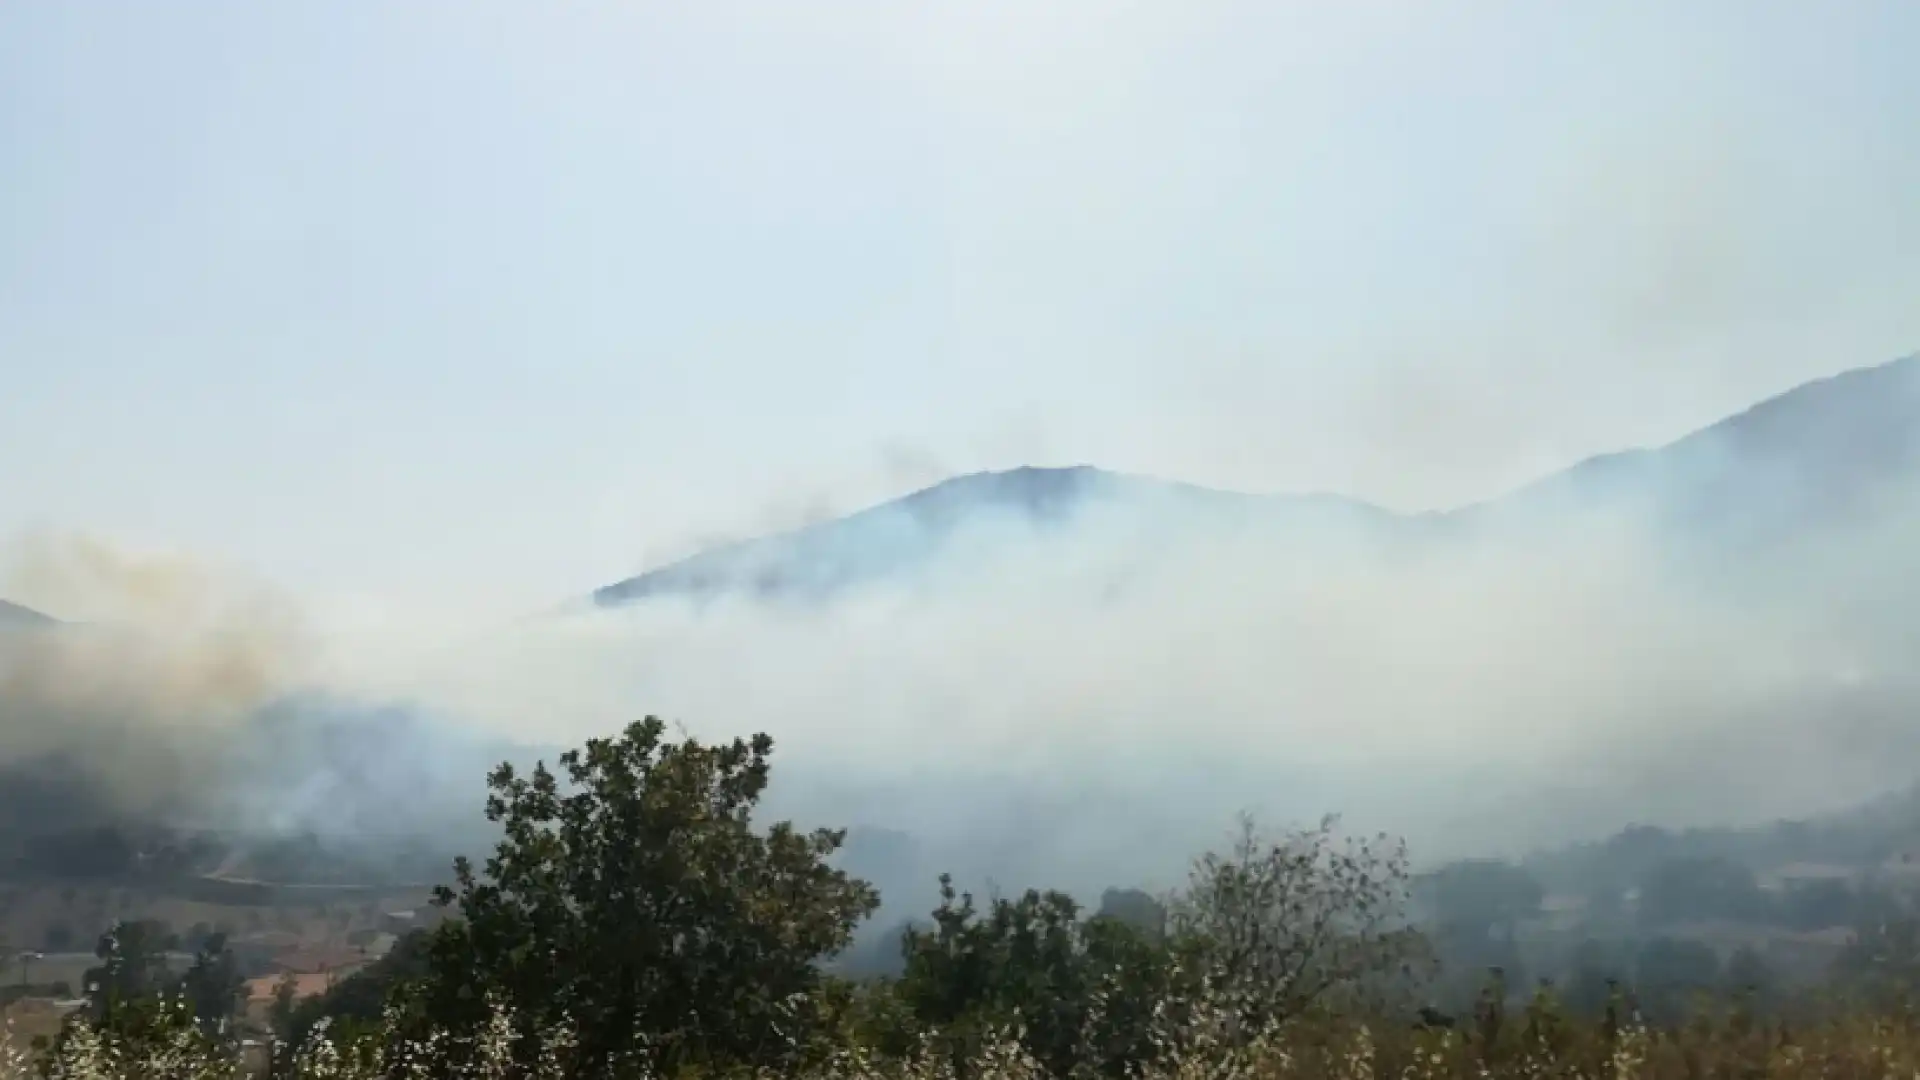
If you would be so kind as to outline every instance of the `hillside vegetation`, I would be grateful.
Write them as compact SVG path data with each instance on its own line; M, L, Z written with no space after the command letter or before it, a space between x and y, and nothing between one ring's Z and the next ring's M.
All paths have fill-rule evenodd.
M943 878L939 908L899 936L900 966L893 978L850 979L828 970L880 899L872 887L835 866L845 833L752 820L770 775L772 741L763 735L719 745L670 740L652 718L528 772L497 768L485 812L501 838L482 866L460 861L437 899L453 917L313 1001L276 1003L271 1048L250 1055L236 1023L240 978L223 939L206 939L183 976L169 975L144 924L122 924L103 936L84 1007L15 1070L51 1076L218 1076L257 1066L284 1076L1318 1077L1431 1076L1887 1076L1920 1071L1920 1021L1904 1006L1920 983L1920 932L1899 894L1863 914L1823 986L1788 987L1749 952L1722 966L1713 950L1670 937L1647 938L1629 969L1609 976L1602 956L1588 956L1584 983L1521 985L1504 963L1473 968L1517 943L1516 925L1538 914L1543 891L1525 867L1471 862L1416 880L1403 848L1388 838L1345 836L1331 818L1312 828L1270 836L1248 821L1228 849L1198 857L1186 885L1163 898L1114 890L1091 915L1067 894L1039 891L978 899ZM1751 903L1736 874L1686 876L1667 866L1664 904ZM1449 982L1476 984L1460 1010L1437 1006ZM1416 924L1409 904L1433 908Z

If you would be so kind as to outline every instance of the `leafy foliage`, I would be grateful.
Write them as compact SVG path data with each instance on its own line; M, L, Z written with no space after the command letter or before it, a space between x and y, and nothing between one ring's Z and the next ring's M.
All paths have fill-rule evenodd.
M1641 880L1640 914L1644 923L1655 926L1690 920L1719 919L1765 919L1770 915L1771 899L1759 887L1751 870L1729 859L1708 857L1675 859L1657 864Z
M227 945L226 934L215 932L203 941L192 964L179 983L180 992L208 1038L225 1037L227 1025L244 993L245 980L234 955Z
M1517 965L1494 963L1470 1016L1412 1009L1402 992L1427 980L1435 958L1405 909L1412 883L1404 849L1383 837L1345 837L1333 819L1273 838L1244 818L1231 846L1196 860L1186 885L1163 901L1136 890L1108 890L1091 917L1066 893L1032 890L980 904L945 876L931 921L898 932L899 977L854 983L824 973L879 900L870 885L833 866L844 833L757 825L752 814L767 786L772 743L764 735L715 746L666 739L664 725L652 717L523 776L505 765L491 775L487 814L502 836L483 868L456 864L456 885L438 896L458 917L404 940L383 960L306 1004L278 1001L273 1024L296 1045L274 1062L283 1077L590 1076L932 1080L1255 1077L1904 1075L1920 1065L1909 1006L1920 1001L1920 921L1872 888L1811 888L1772 904L1735 861L1675 853L1659 834L1620 850L1642 861L1651 925L1739 911L1827 924L1844 905L1859 932L1835 970L1868 1008L1827 1035L1789 1037L1785 992L1766 955L1748 948L1723 959L1704 944L1675 936L1591 938L1572 951L1566 994L1519 979ZM177 980L165 968L166 926L128 921L102 937L89 983L92 1007L69 1023L39 1062L45 1076L231 1077L239 972L222 933L195 927L196 962ZM1451 866L1419 883L1440 930L1493 951L1458 955L1500 959L1541 911L1544 888L1529 868L1479 860Z
M1169 925L1175 939L1194 944L1198 961L1236 997L1245 1016L1254 1027L1285 1020L1340 994L1350 1000L1392 992L1423 973L1431 957L1425 940L1405 919L1410 879L1405 847L1381 835L1369 839L1339 838L1331 816L1315 827L1268 840L1250 818L1243 817L1234 844L1226 855L1209 854L1196 861L1187 886L1171 905Z
M941 902L928 931L909 931L903 944L907 967L896 993L921 1032L938 1032L957 1061L977 1055L995 1032L1018 1027L1021 1049L1061 1075L1089 1066L1115 1076L1153 1057L1148 1021L1172 996L1182 976L1173 951L1119 919L1105 914L1082 920L1076 901L1063 893L1029 890L1016 899L994 899L982 914L970 894L957 894L949 877L941 877ZM897 1040L889 1049L905 1049Z
M171 936L163 925L153 921L142 920L117 923L100 937L95 951L102 964L88 970L84 976L91 1014L102 1021L110 1020L118 1008L155 996L164 986L167 978L164 952L171 943Z
M786 1062L828 1024L816 994L823 980L815 963L846 946L854 924L878 907L876 892L827 863L844 834L826 829L804 834L786 822L757 833L750 812L767 787L772 741L765 735L710 748L691 740L667 744L662 722L649 716L616 739L597 739L560 757L568 787L542 764L524 779L504 764L491 775L487 814L505 833L481 875L463 860L456 867L458 889L442 889L439 903L457 905L461 917L436 935L415 1003L420 1020L457 1033L484 1029L496 1001L532 1028L568 1025L584 1058L658 1066Z
M305 1042L312 1031L328 1020L338 1031L340 1025L377 1026L397 991L425 976L431 938L427 931L416 930L399 939L388 953L366 968L356 972L327 989L324 993L295 1004L289 1001L285 1008L285 1019L276 1026L287 1043L297 1045Z
M1540 911L1545 889L1533 875L1521 867L1500 860L1476 859L1454 862L1429 876L1421 883L1436 924L1445 931L1471 933L1484 937L1497 930L1510 937L1518 923Z

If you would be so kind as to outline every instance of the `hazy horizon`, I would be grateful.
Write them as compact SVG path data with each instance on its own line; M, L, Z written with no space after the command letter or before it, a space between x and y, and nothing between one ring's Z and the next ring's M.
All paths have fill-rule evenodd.
M1600 453L1664 444L1809 380L1910 355L1920 342L1919 6L1884 0L1826 4L1253 3L902 6L871 0L533 9L491 0L372 6L190 2L0 8L0 567L0 597L112 629L0 656L0 758L57 747L178 756L128 799L191 793L209 765L196 754L294 701L355 715L417 714L375 758L425 769L382 776L367 799L469 790L438 768L484 737L564 744L656 711L709 736L772 730L826 812L949 832L1006 862L1160 861L1249 802L1291 819L1331 810L1474 849L1664 819L1739 819L1837 805L1906 777L1910 567L1919 517L1903 473L1881 477L1854 515L1761 552L1688 563L1650 522L1570 497L1527 536L1416 550L1331 524L1284 535L1102 503L1058 536L991 512L968 522L958 551L874 593L810 615L743 603L527 619L701 547L835 517L957 473L1075 463L1229 490L1344 494L1402 513L1484 501ZM277 781L291 818L326 813L335 788ZM1008 826L1020 806L1053 807L1048 836ZM1126 845L1117 806L1163 840ZM363 768L310 750L314 770Z
M1663 442L1812 377L1908 353L1920 342L1920 146L1912 135L1920 13L1892 0L1826 6L1623 3L1577 14L1514 3L1341 7L1217 0L1171 8L1072 3L1040 13L1000 1L951 11L845 0L794 12L757 0L710 9L652 4L555 12L489 2L340 11L329 4L20 5L0 13L0 314L0 534L64 529L237 568L344 622L426 607L478 618L514 617L722 537L765 533L975 469L1082 462L1243 491L1335 491L1405 511L1485 498L1597 452Z

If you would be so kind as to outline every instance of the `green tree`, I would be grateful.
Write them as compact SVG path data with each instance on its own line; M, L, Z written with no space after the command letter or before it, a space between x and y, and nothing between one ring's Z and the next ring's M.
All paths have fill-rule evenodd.
M1724 985L1727 995L1750 1013L1764 1015L1774 1010L1779 1004L1780 987L1778 977L1772 967L1758 951L1750 946L1742 946L1728 958L1724 974Z
M96 1076L228 1078L236 1076L233 1049L228 1040L209 1037L198 1022L190 1005L179 997L154 995L119 1003L110 1018L95 1020L77 1016L69 1018L35 1063L36 1075L52 1078Z
M1210 853L1195 862L1187 886L1172 899L1168 925L1175 938L1191 944L1212 977L1240 1004L1251 1028L1286 1019L1339 995L1374 995L1402 988L1395 984L1423 977L1432 952L1426 939L1407 922L1406 913L1410 879L1405 846L1382 835L1369 839L1339 838L1334 817L1324 818L1317 827L1264 838L1251 817L1243 816L1235 843L1226 854Z
M1703 857L1674 859L1656 865L1641 879L1640 918L1645 925L1656 926L1691 920L1723 919L1732 920L1760 920L1772 916L1771 900L1759 886L1751 870L1726 858Z
M1920 921L1909 915L1895 915L1860 924L1850 942L1835 959L1833 967L1834 980L1872 1006L1882 1008L1920 1004Z
M321 1019L352 1025L371 1025L380 1020L386 1007L396 991L428 974L428 948L431 938L427 932L416 930L401 938L388 953L370 965L335 984L322 994L309 998L290 1008L284 1039L296 1045L303 1044Z
M457 889L441 888L435 902L458 907L460 918L444 925L429 946L427 973L413 999L417 1017L458 1034L481 1031L496 1001L523 1022L516 1053L535 1054L533 1032L563 1026L573 1033L581 1060L634 1062L664 1069L713 1063L783 1064L802 1054L831 1022L817 962L845 947L855 925L879 905L874 889L829 864L845 833L827 829L804 834L785 821L757 832L750 815L768 784L772 740L764 734L718 746L665 742L662 722L650 716L613 739L597 739L560 757L567 786L541 763L525 778L505 763L491 775L487 814L505 833L480 874L463 858L456 865Z
M181 942L188 949L198 953L204 950L207 944L215 935L218 931L211 923L204 921L194 923L182 936Z
M84 974L91 1015L103 1021L110 1021L115 1011L125 1004L157 996L165 984L166 974L164 951L170 935L164 924L149 919L115 923L100 939L95 952L101 963Z
M1117 1077L1152 1058L1151 1024L1156 1006L1168 1000L1179 975L1172 951L1120 919L1104 914L1082 921L1076 901L1062 892L1029 890L1016 899L994 899L982 914L970 894L957 894L949 877L942 875L940 907L933 912L933 928L909 931L904 942L906 969L896 988L920 1032L938 1032L957 1061L980 1049L980 1037L995 1028L1019 1028L1025 1049L1061 1077L1088 1066ZM883 1047L898 1053L916 1032L894 1032Z
M1643 943L1637 954L1635 987L1642 1010L1648 1018L1660 1023L1675 1023L1684 1018L1695 1001L1720 990L1723 979L1719 958L1711 947L1701 942L1660 936Z
M1621 945L1588 938L1577 945L1567 963L1566 983L1563 999L1568 1010L1584 1017L1593 1018L1602 1015L1618 989L1631 983L1631 957Z
M297 980L293 972L284 972L274 989L273 998L268 1010L268 1024L276 1036L284 1043L294 1043L294 1020L297 1010Z
M1528 983L1516 933L1521 923L1539 913L1546 892L1538 880L1526 869L1495 858L1458 861L1422 878L1415 886L1416 895L1431 922L1435 944L1445 976L1436 988L1449 1005L1459 1005L1470 992L1485 990L1484 973L1496 967L1504 973L1504 986L1514 993L1525 993Z
M215 932L203 941L192 964L181 979L180 989L203 1029L210 1036L223 1033L239 1004L244 991L245 981L236 958L227 944L226 935Z
M1538 914L1544 899L1544 888L1529 871L1499 859L1476 859L1451 863L1421 881L1421 890L1436 924L1449 931L1469 933L1484 937L1494 934L1511 941L1520 922Z

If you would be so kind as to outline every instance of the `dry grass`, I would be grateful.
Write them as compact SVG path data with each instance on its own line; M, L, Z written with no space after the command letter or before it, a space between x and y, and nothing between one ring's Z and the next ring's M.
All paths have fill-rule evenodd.
M379 926L381 912L424 906L429 894L422 890L399 890L355 900L311 905L282 904L271 906L220 904L189 898L163 890L125 887L0 885L0 939L13 949L47 949L49 930L58 925L70 934L69 950L90 954L99 936L118 921L159 920L181 933L198 923L226 927L237 934L268 930L287 932L312 943L325 943L351 930Z

